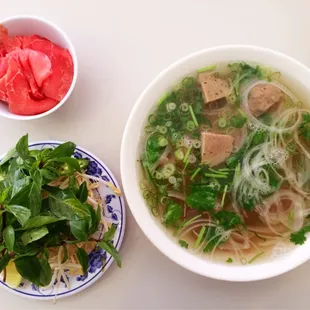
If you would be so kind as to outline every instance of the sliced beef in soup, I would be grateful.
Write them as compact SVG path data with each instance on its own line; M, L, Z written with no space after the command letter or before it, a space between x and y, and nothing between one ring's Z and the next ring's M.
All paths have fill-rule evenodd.
M222 98L228 96L230 88L229 85L228 81L218 77L217 78L215 74L211 74L208 72L203 72L205 73L200 73L198 76L199 81L201 84L202 89L205 102L208 103Z
M218 134L207 132L201 132L201 157L202 163L208 164L211 167L215 166L225 161L230 155L233 149L234 139L232 136L223 134Z
M250 92L248 102L250 111L255 117L259 116L276 104L281 102L282 98L282 93L280 89L275 86L271 84L261 84L254 87L253 88Z

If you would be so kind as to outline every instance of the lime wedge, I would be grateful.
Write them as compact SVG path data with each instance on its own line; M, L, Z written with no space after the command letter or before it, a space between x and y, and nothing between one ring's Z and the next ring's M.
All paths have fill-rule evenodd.
M14 262L10 261L6 268L6 283L9 287L13 288L17 288L20 284L22 280L22 279L21 275L17 272Z

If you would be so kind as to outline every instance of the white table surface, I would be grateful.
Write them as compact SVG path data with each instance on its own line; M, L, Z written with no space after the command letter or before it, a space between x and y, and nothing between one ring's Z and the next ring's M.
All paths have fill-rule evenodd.
M94 153L106 163L120 181L119 156L122 135L126 120L135 101L144 88L158 73L172 62L194 51L207 47L224 44L255 44L275 49L294 57L310 67L310 0L106 0L2 0L0 11L0 18L20 14L33 14L52 20L67 32L76 47L80 68L76 89L68 102L54 114L41 120L20 123L4 119L0 119L0 153L6 151L23 134L28 132L32 140L45 139L72 140ZM140 309L309 309L310 261L293 271L279 277L255 283L227 283L198 276L180 267L161 254L146 238L128 210L126 235L121 251L123 266L120 271L114 264L101 279L89 289L75 296L60 300L53 306L51 302L34 301L15 296L4 290L0 290L1 309Z

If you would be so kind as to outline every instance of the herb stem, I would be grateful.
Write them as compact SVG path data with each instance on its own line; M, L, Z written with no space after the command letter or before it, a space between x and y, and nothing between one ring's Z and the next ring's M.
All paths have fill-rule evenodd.
M184 220L179 227L174 233L173 235L176 236L181 230L183 228L189 225L194 221L202 216L201 214L198 215L188 220Z
M183 160L183 163L186 163L188 160L190 154L193 146L190 146L187 150Z
M212 173L214 174L210 173L205 173L205 176L208 177L217 178L221 178L226 179L227 177L227 175L218 174Z
M215 174L227 175L228 173L228 172L217 170L210 168L207 169L210 170L212 172L217 173Z
M203 226L201 229L197 238L194 245L194 248L197 249L201 242L204 234L206 230L206 226Z
M201 170L201 168L197 168L191 177L190 180L193 180Z
M221 209L224 205L225 199L227 191L228 185L226 184L224 188L224 192L222 198L221 205Z
M259 253L249 260L248 263L249 264L253 263L257 258L264 254L264 252L261 252Z
M193 121L196 127L200 126L199 125L198 123L192 107L193 106L189 105L189 110Z

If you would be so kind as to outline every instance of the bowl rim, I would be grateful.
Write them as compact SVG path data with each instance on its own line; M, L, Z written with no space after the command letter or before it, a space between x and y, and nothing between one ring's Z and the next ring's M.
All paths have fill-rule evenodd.
M71 55L73 63L73 67L74 69L72 82L68 91L64 98L59 102L56 106L49 110L40 114L27 116L14 114L10 112L10 114L2 114L0 111L0 115L8 119L25 121L39 119L51 114L60 108L68 99L73 91L76 84L78 73L78 61L76 51L68 35L58 26L49 20L44 18L33 15L15 15L13 16L7 17L1 20L0 19L0 24L5 24L6 22L22 20L33 20L41 22L49 26L55 30L58 34L62 36L67 43L69 47L67 48Z
M74 295L88 288L100 279L108 270L114 262L116 263L114 258L111 256L103 266L101 271L97 272L95 276L74 289L69 289L68 292L64 292L59 294L45 295L40 296L40 295L31 294L15 289L8 287L4 282L0 281L0 286L9 292L14 294L28 299L43 300L54 300L56 295L56 299L65 298ZM104 162L91 152L80 146L76 145L75 151L81 151L102 166L107 174L110 176L111 180L117 188L122 189L117 179L108 166ZM122 211L122 220L119 235L118 241L116 246L119 252L123 243L126 232L126 206L124 198L124 194L122 191L122 195L118 197L120 202L120 206ZM58 145L64 143L64 141L56 140L40 140L36 141L29 141L29 147L34 147L39 145L54 144ZM5 153L0 155L0 160L5 154Z
M268 48L252 45L222 45L214 47L203 49L190 54L178 60L159 73L148 85L141 94L133 106L125 127L122 140L120 162L122 183L124 192L130 209L136 221L145 235L157 249L170 259L181 266L197 274L215 279L236 282L244 282L261 280L274 277L287 272L297 267L310 259L310 251L306 251L307 246L310 247L310 237L303 246L294 248L290 253L295 252L279 264L278 260L270 261L265 263L243 266L227 266L222 264L200 259L197 255L192 254L183 249L173 241L164 233L164 229L158 225L149 211L147 219L141 215L141 208L147 209L146 203L137 203L141 197L138 187L138 180L131 174L135 169L127 168L134 164L128 160L128 150L132 149L133 134L132 129L137 122L135 119L141 106L144 104L149 107L155 106L155 102L147 103L143 100L161 80L172 71L189 61L204 54L207 55L216 52L236 50L242 51L243 53L248 51L260 54L268 54L285 62L299 68L300 72L310 80L310 71L305 65L293 58L282 53ZM289 75L294 77L295 72ZM136 184L133 189L132 183ZM178 78L182 78L179 73ZM148 115L144 115L145 120ZM138 125L140 129L143 125ZM200 269L202 266L207 268Z

